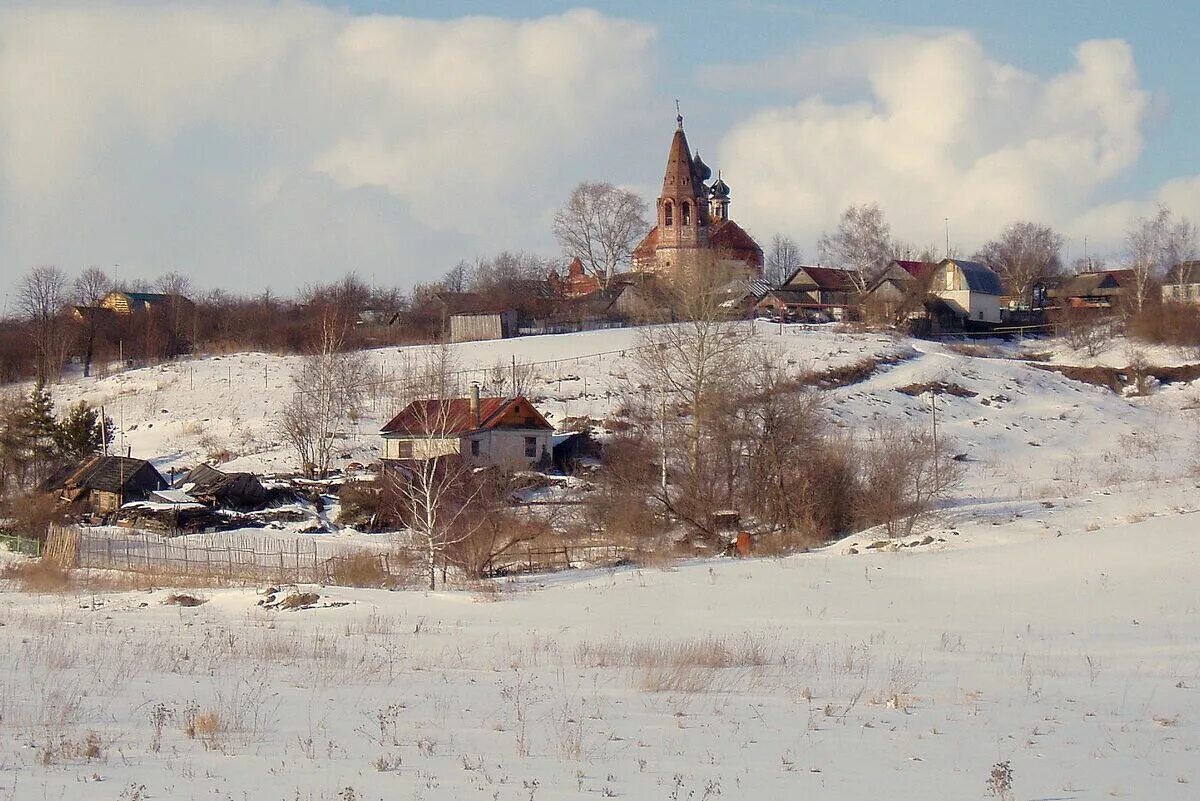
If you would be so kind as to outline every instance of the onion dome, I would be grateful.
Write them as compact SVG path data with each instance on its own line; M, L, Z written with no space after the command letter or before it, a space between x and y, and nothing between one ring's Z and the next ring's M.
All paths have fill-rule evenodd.
M710 189L712 197L717 198L722 198L727 199L730 194L730 187L719 177L712 185Z
M694 172L701 182L706 181L712 176L712 170L703 162L698 151L692 159L692 166Z

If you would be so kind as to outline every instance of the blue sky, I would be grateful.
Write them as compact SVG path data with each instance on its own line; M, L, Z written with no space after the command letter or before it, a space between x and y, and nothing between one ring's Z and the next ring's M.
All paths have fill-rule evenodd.
M435 279L457 261L511 249L556 256L549 219L575 183L607 179L654 199L679 97L692 143L734 188L733 217L762 241L785 232L813 259L816 239L851 203L879 202L899 237L918 247L941 242L943 218L950 217L955 246L968 253L1016 218L1053 224L1068 237L1068 260L1088 246L1117 263L1128 222L1162 202L1200 220L1200 90L1193 76L1200 35L1200 4L1134 3L771 2L764 0L605 3L370 0L344 2L237 0L179 3L59 0L0 3L0 256L7 285L31 266L55 263L70 273L97 264L125 279L185 271L202 287L285 292L353 270L375 281L406 286Z

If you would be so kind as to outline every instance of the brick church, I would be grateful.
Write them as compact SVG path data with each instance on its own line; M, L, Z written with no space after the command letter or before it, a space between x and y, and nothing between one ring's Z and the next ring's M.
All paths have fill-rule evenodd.
M657 201L657 222L633 252L633 268L639 272L671 276L700 265L720 266L728 271L730 278L756 278L762 276L763 250L750 235L729 218L730 188L719 176L711 185L706 184L713 172L701 159L699 153L691 154L684 130L682 116L677 116L677 127L671 143L661 194Z

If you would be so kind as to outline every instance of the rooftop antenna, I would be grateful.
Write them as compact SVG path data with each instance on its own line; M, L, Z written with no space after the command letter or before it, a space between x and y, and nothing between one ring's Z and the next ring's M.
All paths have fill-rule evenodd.
M678 128L682 129L683 125L683 117L681 113L679 100L676 98L675 103L677 111L677 124Z

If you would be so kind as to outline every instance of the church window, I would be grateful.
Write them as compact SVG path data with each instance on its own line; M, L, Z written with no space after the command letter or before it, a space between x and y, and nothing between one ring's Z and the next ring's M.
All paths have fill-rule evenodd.
M664 224L669 227L673 225L673 205L668 201L664 206Z
M689 203L685 201L682 205L681 210L681 224L685 226L690 225L690 214L691 208Z

